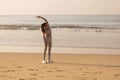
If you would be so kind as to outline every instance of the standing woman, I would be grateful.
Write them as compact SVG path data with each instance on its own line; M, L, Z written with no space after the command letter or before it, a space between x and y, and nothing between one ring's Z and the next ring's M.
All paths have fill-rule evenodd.
M42 25L41 23L41 30L43 34L44 43L45 45L44 54L43 58L44 56L42 63L46 63L48 62L49 63L53 63L53 61L51 61L51 55L52 41L52 35L50 27L48 22L47 19L44 18L40 16L37 16L37 18L40 18L44 20L45 21ZM45 60L46 56L46 52L48 48L48 61L46 62L46 58Z

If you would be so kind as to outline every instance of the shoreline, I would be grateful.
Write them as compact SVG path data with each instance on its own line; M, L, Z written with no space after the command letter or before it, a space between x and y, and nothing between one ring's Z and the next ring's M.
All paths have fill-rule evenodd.
M118 49L106 49L92 48L69 48L63 47L65 48L59 47L53 47L52 49L52 53L55 54L59 53L62 54L120 54L120 50ZM0 53L43 53L44 49L44 47L30 47L16 46L0 46Z

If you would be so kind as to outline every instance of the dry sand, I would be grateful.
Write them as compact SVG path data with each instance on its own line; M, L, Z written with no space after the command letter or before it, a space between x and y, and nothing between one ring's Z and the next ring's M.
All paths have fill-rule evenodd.
M52 58L55 62L56 63L47 64L43 64L41 63L42 59L42 54L30 54L24 53L26 54L10 53L1 53L0 56L0 80L120 80L120 55L82 55L78 54L74 55L70 54L54 54L53 53Z

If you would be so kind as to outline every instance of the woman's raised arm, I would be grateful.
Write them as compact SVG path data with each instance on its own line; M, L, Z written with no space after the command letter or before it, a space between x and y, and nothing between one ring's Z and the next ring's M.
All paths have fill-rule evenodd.
M46 21L48 20L43 17L41 16L36 16L37 18L41 18L49 25L48 21Z

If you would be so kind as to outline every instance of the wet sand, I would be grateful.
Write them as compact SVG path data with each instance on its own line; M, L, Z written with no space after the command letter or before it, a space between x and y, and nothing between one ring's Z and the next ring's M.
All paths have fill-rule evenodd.
M42 80L40 79L45 80L120 80L120 55L110 55L106 54L102 55L92 55L74 54L54 54L53 53L52 58L55 62L54 63L44 64L41 63L42 59L42 54L38 54L34 53L35 54L28 53L30 54L24 53L0 53L0 80Z

